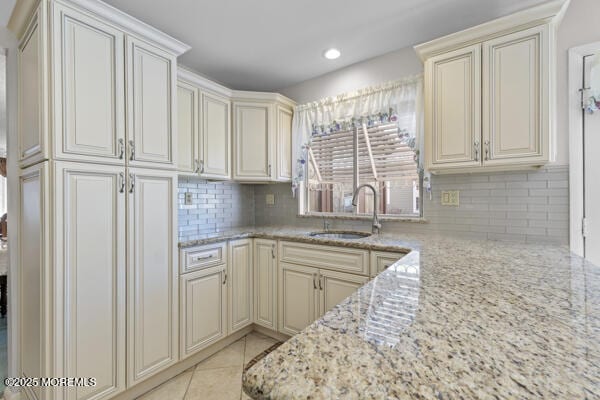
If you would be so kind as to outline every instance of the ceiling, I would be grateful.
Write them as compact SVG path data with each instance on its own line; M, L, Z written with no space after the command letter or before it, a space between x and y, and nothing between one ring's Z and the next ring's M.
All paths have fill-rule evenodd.
M234 89L275 91L352 64L472 26L545 1L543 0L299 0L177 0L163 1L133 0L104 0L108 3L192 46L191 50L180 58L180 62L208 77ZM326 60L321 54L329 47L339 48L343 55L335 61Z

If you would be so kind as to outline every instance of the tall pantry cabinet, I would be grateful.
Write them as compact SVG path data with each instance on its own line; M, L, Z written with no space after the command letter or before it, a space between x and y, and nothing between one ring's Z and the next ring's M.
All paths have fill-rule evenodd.
M26 388L24 393L27 399L108 399L124 391L178 361L178 333L177 214L176 57L189 49L186 45L99 1L91 0L41 0L20 35L19 61L19 161L21 168L19 184L19 309L20 375L26 377L96 377L96 386L74 388Z

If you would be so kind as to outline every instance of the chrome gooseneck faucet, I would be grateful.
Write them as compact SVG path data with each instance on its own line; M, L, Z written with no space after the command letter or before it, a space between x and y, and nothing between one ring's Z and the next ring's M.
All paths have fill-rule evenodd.
M378 197L376 189L372 185L368 184L363 184L358 186L354 192L352 202L352 206L357 206L357 198L361 188L366 187L370 188L373 192L374 196L373 217L372 228L372 233L379 233L381 226L379 222L377 213L378 201Z

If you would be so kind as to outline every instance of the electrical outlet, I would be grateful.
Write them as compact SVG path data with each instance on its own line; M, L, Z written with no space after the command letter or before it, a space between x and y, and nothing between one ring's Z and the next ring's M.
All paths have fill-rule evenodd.
M266 197L266 204L269 205L274 205L275 203L275 199L274 194L267 194Z
M192 205L193 200L193 196L191 192L185 192L185 197L184 204L187 205Z
M441 202L442 205L447 206L459 206L459 191L442 191Z

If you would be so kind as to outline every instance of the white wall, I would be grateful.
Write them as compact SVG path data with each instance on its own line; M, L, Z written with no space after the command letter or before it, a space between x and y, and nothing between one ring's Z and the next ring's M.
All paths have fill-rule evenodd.
M350 91L398 79L405 76L422 72L423 65L412 48L404 48L381 56L358 63L278 91L299 103L303 103L316 100L324 97L333 96Z
M322 98L393 80L422 71L422 64L412 48L405 48L368 60L364 61L330 73L281 90L280 92L300 103L316 100ZM558 147L556 165L568 165L568 49L575 46L600 40L600 0L571 0L571 3L559 28L557 48L557 81L558 98L557 109L557 123Z

